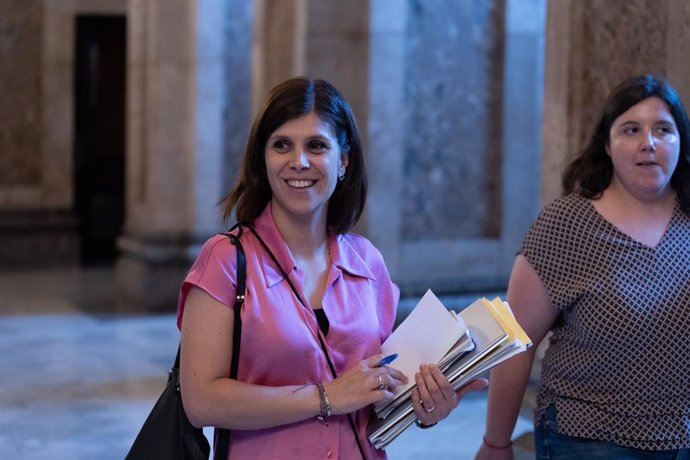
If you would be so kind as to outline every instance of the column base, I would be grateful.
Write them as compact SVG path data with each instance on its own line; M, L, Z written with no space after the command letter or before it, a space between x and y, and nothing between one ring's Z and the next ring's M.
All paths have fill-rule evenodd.
M72 212L67 210L50 210L46 211L13 211L0 213L0 270L56 268L77 267L79 263L79 246L78 223L76 218Z
M198 251L198 245L185 242L186 238L160 238L123 236L117 241L121 254L115 264L116 304L119 310L158 312L176 312L179 288Z

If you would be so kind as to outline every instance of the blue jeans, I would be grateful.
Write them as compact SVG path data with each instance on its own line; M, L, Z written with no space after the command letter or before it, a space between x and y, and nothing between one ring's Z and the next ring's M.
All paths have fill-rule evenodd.
M559 433L556 418L556 407L552 404L547 409L542 419L535 427L535 447L537 460L588 460L592 459L607 460L690 460L690 449L652 451L623 447L610 442L568 436Z

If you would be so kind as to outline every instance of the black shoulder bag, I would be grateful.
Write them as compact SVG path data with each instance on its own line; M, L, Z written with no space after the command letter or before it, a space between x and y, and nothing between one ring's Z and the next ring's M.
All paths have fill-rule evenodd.
M201 428L194 427L189 421L185 413L181 398L179 380L179 362L180 352L179 347L174 365L170 370L167 385L143 425L127 455L125 460L209 460L210 446ZM240 240L241 228L237 236L230 233L224 233L237 248L237 286L234 310L233 345L230 378L237 378L241 333L241 319L240 312L243 304L246 284L246 259ZM214 460L226 460L228 455L230 430L215 428L214 433Z

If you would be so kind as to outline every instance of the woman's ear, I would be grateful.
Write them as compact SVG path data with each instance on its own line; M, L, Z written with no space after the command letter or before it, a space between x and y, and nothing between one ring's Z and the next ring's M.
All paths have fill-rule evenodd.
M344 179L346 172L347 167L349 163L349 156L347 152L343 151L341 155L341 161L340 165L338 169L338 180L340 181L344 180Z
M341 154L341 166L342 170L346 169L349 164L349 147L347 150L343 150Z

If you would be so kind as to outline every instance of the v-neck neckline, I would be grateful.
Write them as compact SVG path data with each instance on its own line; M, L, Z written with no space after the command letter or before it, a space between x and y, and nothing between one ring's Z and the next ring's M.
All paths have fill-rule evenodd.
M679 206L678 198L676 196L671 216L666 227L655 246L651 246L635 238L610 221L597 210L592 199L586 198L592 212L596 214L597 218L602 220L606 225L616 233L625 237L629 241L648 250L657 251L665 242L677 217Z

